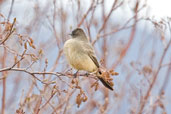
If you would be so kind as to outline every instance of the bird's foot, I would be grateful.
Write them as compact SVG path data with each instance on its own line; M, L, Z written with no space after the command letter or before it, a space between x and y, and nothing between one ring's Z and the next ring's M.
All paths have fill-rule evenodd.
M89 75L89 73L85 73L85 76L88 77Z
M78 73L78 72L77 70L74 74L74 78L76 78Z

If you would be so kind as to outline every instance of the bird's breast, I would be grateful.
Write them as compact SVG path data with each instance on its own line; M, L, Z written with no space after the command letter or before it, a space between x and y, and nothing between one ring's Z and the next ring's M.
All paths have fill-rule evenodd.
M64 45L64 52L67 58L67 59L71 66L78 70L84 70L89 72L93 72L93 71L97 70L97 68L93 61L91 59L88 55L84 50L84 46L83 46L82 42L77 41L73 39L71 39L67 41L66 42Z

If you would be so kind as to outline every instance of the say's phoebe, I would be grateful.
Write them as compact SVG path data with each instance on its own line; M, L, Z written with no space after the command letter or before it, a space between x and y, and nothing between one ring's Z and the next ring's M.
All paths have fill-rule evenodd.
M109 82L108 82L102 77L101 76L101 72L99 71L99 67L100 67L98 62L96 58L94 50L91 44L88 40L85 33L84 32L81 28L76 28L75 31L74 29L70 35L72 36L72 39L67 40L64 45L64 52L69 63L72 67L78 70L82 70L90 72L96 72L96 74L98 78L103 84L106 87L111 90L113 90L113 89Z

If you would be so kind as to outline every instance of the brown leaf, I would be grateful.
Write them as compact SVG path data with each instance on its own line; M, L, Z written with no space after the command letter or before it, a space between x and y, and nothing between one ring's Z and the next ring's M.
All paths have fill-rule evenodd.
M78 109L82 101L81 100L81 94L78 94L76 98L76 102Z
M29 37L30 42L33 44L34 43L33 39Z
M36 47L34 45L30 46L34 49L36 49Z
M27 42L24 43L24 48L27 49Z
M41 48L38 53L40 54L38 55L42 55L43 54L43 50Z
M86 102L88 98L86 95L83 99L83 102Z
M17 61L17 56L14 56L14 63L18 62Z

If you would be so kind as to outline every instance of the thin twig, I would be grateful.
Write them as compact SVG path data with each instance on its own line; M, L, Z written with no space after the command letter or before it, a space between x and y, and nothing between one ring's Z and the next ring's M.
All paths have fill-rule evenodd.
M159 72L162 67L162 64L165 56L171 44L171 37L170 40L167 45L166 48L165 48L163 53L160 59L160 61L157 69L153 76L152 82L151 83L146 93L143 101L140 106L140 108L138 114L142 114L144 108L146 103L147 103L147 101L150 95L151 91L154 86L158 76Z
M5 43L5 41L7 41L12 34L15 30L16 29L13 29L14 26L16 22L16 18L14 18L14 19L9 32L6 36L2 41L0 44L1 45Z

